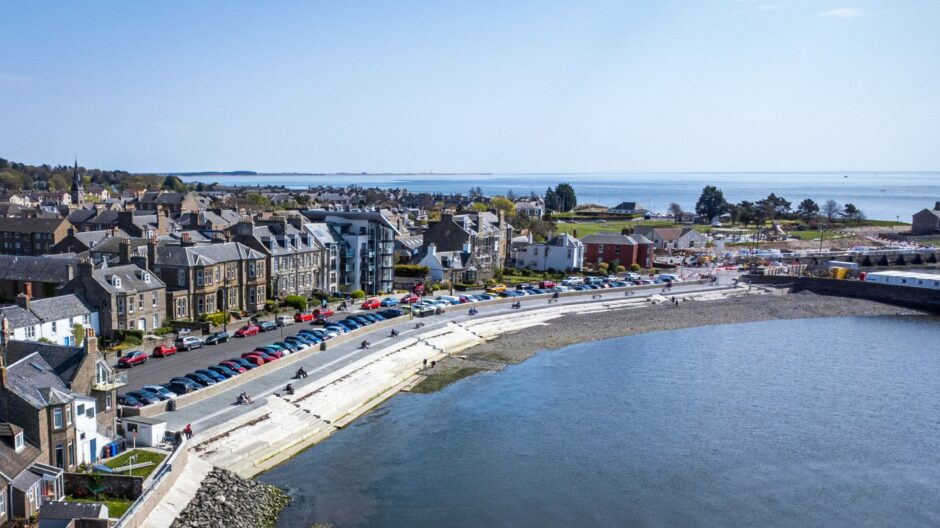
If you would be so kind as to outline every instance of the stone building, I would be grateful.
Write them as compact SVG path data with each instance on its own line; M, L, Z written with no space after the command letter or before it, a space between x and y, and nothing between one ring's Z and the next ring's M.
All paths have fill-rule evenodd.
M49 253L52 247L66 237L71 224L64 218L39 214L34 214L29 216L13 217L0 217L0 254L40 256Z
M927 236L940 234L940 202L936 202L934 209L924 209L913 215L912 222L911 234L915 236Z
M613 263L626 267L636 264L643 268L652 268L655 246L653 242L641 235L628 235L620 233L597 233L580 238L585 248L585 263L597 264L602 262L607 263Z
M460 215L443 214L440 221L431 223L424 235L424 246L435 245L437 251L449 252L458 251L472 254L475 267L474 271L465 273L466 280L475 282L484 281L493 277L495 271L509 263L509 246L514 228L506 222L502 211L498 216L488 212Z
M286 217L275 220L257 223L251 220L243 220L234 227L234 240L263 254L268 257L267 278L269 297L282 297L288 295L309 296L321 283L321 249L310 232L296 227L290 223Z

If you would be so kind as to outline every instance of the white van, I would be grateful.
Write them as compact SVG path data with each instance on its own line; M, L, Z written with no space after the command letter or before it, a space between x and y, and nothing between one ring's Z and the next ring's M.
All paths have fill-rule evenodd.
M280 327L286 326L294 324L294 318L289 315L278 315L275 321L276 325Z
M566 286L579 286L584 284L584 278L579 276L570 276L563 280L562 284Z

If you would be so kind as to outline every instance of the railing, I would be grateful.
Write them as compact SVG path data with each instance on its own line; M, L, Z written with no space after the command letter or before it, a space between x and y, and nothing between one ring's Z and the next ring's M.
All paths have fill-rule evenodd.
M110 375L105 380L97 381L93 384L92 389L99 391L109 391L127 385L128 381L128 376L126 372L122 372L122 373Z

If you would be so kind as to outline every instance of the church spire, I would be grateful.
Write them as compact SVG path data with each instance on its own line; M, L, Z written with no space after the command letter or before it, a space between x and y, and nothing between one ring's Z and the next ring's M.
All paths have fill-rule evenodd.
M78 171L77 158L76 156L73 169L73 180L71 188L72 205L82 205L84 201L84 192L82 179Z

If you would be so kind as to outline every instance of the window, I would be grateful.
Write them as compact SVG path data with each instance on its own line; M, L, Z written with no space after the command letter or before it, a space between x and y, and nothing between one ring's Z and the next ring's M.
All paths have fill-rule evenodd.
M110 392L106 394L106 411L111 410L112 406L112 395Z
M152 328L156 329L160 327L159 322L159 315L155 314L152 317Z
M142 293L138 295L138 309L142 311L144 308L144 293L143 295Z
M254 262L249 262L248 265L248 277L251 278L255 278L256 270L256 263Z
M156 308L158 305L158 299L157 294L158 293L154 292L152 294L152 307Z
M117 288L121 288L122 287L122 283L120 277L114 276L113 275L112 280L113 287Z
M110 377L110 371L107 366L103 361L97 361L96 364L96 384L102 384L107 383Z
M79 416L83 415L85 411L85 405L83 404L77 404L76 410L76 414Z
M149 273L145 272L144 274L143 272L143 281L146 283L150 283L151 279L151 277Z
M66 409L66 421L67 425L71 425L72 423L72 410L71 406L67 406Z
M256 290L254 287L250 288L249 289L249 304L254 305L256 302Z
M6 508L5 499L5 495L4 493L0 493L0 512L6 513L7 509Z
M33 325L31 325L26 327L26 333L27 339L34 338L36 335L36 327Z
M197 311L196 309L197 314L200 314L205 312L204 298L200 296L196 298L197 304Z
M196 273L196 285L199 286L203 286L204 282L204 274L203 270L197 270Z
M90 324L90 315L86 314L84 315L83 316L83 323L85 326L89 326Z
M176 316L179 320L186 316L186 298L178 298L176 301Z
M73 442L69 440L68 444L68 459L67 464L70 466L74 465L76 460L75 454L75 450Z
M265 298L265 287L263 286L259 286L257 290L258 300L258 302L264 302Z
M54 408L53 413L53 425L55 429L61 429L63 426L63 416L61 408Z
M117 300L117 313L119 314L123 314L124 312L124 298L122 297L118 297Z
M214 281L219 282L221 278L221 273L220 268L222 267L216 267L214 270Z
M185 270L180 269L178 272L177 281L179 286L186 286L186 274Z
M56 321L52 321L51 324L51 330L53 334L57 333L57 323Z
M20 451L24 446L24 436L22 432L16 433L14 444L15 442L15 450ZM0 499L2 499L2 494L0 494ZM4 511L0 507L0 512ZM0 504L2 504L2 500L0 500Z
M127 298L127 313L129 314L134 312L135 304L134 299L132 296Z

